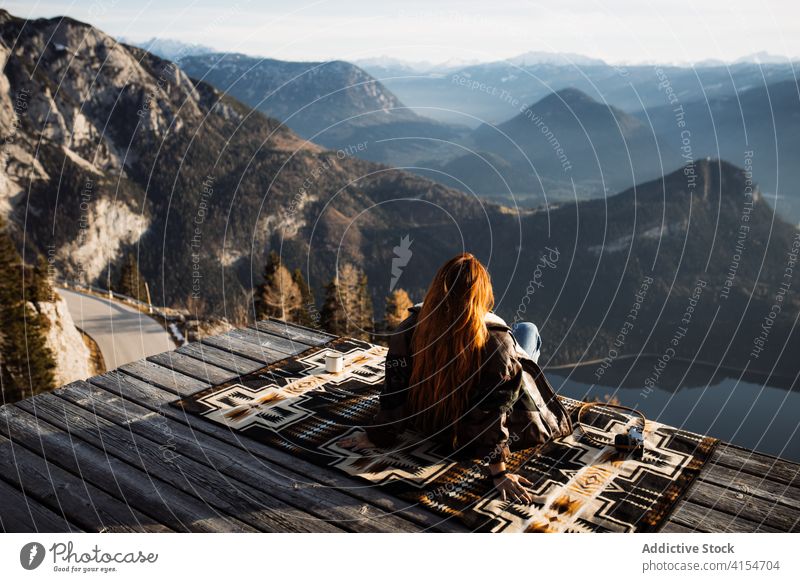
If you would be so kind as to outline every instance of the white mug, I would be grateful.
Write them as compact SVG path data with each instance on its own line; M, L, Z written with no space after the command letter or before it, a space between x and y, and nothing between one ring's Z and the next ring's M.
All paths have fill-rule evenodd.
M326 353L325 360L325 364L326 372L331 373L339 373L343 372L344 364L344 359L342 354L338 352L331 351Z

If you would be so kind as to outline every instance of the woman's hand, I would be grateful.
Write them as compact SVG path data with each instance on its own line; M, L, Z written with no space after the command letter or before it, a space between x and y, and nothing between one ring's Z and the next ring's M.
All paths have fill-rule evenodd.
M365 449L374 448L375 446L369 439L366 432L362 431L339 440L337 443L341 447L349 449Z
M500 493L503 500L511 500L517 502L523 502L530 505L533 501L531 493L525 487L533 484L523 476L510 473L492 480L496 488Z

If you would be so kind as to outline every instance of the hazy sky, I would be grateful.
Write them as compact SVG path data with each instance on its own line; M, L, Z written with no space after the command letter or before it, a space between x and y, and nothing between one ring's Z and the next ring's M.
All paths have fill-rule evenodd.
M293 60L361 59L385 55L411 61L498 60L529 51L573 52L614 62L681 62L713 59L729 60L760 51L793 57L800 57L800 3L796 0L558 0L536 1L512 0L412 0L385 2L378 0L259 1L255 0L129 0L3 1L2 6L19 17L48 17L65 15L94 24L113 36L125 36L138 42L155 36L208 45L220 50Z

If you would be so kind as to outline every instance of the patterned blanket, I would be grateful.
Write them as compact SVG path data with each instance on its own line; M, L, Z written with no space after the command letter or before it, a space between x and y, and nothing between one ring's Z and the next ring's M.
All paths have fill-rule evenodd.
M537 448L514 451L508 468L533 482L534 504L526 505L500 499L480 461L468 462L451 459L436 444L407 431L392 450L372 449L354 452L336 445L338 440L370 422L377 408L384 371L385 348L357 340L344 338L270 365L233 382L215 386L178 401L174 405L323 466L333 467L371 482L390 493L418 503L448 517L457 517L475 531L574 532L616 532L657 531L711 454L718 440L651 421L645 426L646 451L642 459L619 453L611 446L601 446L588 441L580 429ZM608 436L634 425L639 420L610 407L593 407L582 421L595 436ZM345 370L338 374L326 373L324 358L329 346L344 354ZM558 396L574 417L582 402Z

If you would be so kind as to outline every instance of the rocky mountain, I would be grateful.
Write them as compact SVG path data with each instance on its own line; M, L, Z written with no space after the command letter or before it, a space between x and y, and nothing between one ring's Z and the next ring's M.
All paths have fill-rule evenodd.
M178 64L189 76L206 82L270 116L284 121L298 133L310 138L343 119L357 126L384 123L389 120L400 121L417 119L417 115L406 108L396 97L362 69L343 61L315 62L294 62L248 56L241 54L216 53L207 55L183 57Z
M545 336L544 362L564 362L606 357L612 347L622 353L667 352L741 366L792 373L796 366L786 359L800 347L791 326L799 307L795 291L780 294L782 309L772 317L798 230L776 216L745 172L724 162L703 160L619 194L589 201L570 201L517 212L413 174L359 159L359 152L331 151L301 138L283 124L252 109L170 63L134 47L121 45L91 26L67 19L24 21L2 12L0 16L0 131L3 137L1 204L14 223L14 238L27 257L48 251L62 276L103 283L129 250L135 252L156 303L220 314L252 310L251 289L259 282L267 251L275 249L290 268L300 267L321 300L321 291L340 263L353 262L366 271L376 312L393 285L406 289L418 301L441 262L464 249L476 253L491 270L499 314L510 320L522 318L537 322ZM620 136L635 137L642 123L622 117ZM564 101L588 111L597 107L576 93ZM633 308L637 313L633 329L620 332ZM603 123L620 121L614 110L606 109Z
M378 81L359 67L343 61L315 62L292 62L246 56L241 54L210 54L199 56L187 56L179 60L180 67L193 78L202 80L269 116L280 120L301 136L332 149L347 149L366 142L371 146L359 152L359 157L375 161L391 161L398 166L416 147L404 138L449 139L461 133L462 129L437 122L419 115L404 105Z
M278 121L253 110L202 81L194 81L176 65L137 48L119 43L91 26L66 18L25 21L1 12L0 17L0 61L4 66L0 84L0 120L4 142L0 204L16 226L14 233L29 258L50 248L62 276L104 284L127 251L133 250L156 303L165 305L202 304L209 313L245 308L254 279L259 278L267 250L275 247L296 266L306 265L310 282L321 289L335 270L337 260L391 262L391 245L379 252L365 233L386 224L404 231L421 225L473 221L485 214L482 203L424 179L354 158L358 150L328 151L301 138Z

